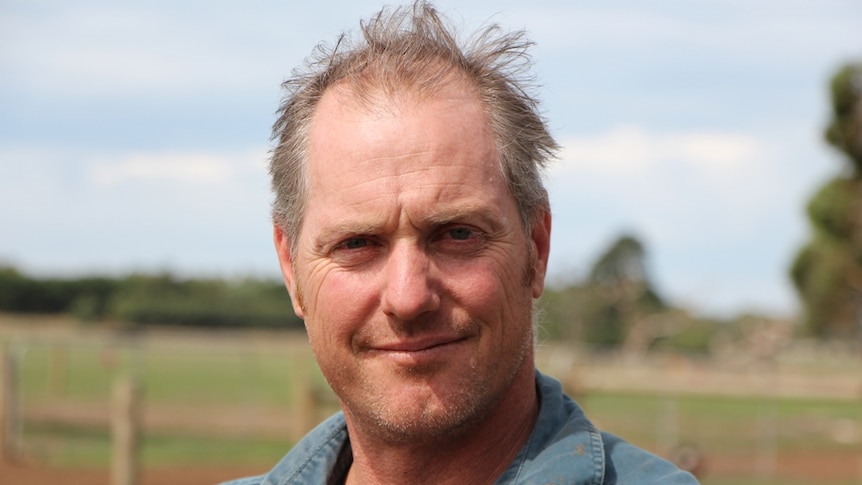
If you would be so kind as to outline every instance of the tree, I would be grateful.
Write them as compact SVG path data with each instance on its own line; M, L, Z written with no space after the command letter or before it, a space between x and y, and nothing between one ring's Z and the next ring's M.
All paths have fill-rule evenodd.
M542 298L543 320L543 336L548 338L579 340L598 347L619 347L629 344L633 329L644 327L642 323L647 322L646 317L665 309L665 304L654 289L648 275L645 248L638 239L630 235L622 235L611 243L608 248L596 259L585 281L570 284L564 288L546 291ZM637 345L638 350L643 350L648 343ZM634 332L642 336L650 332Z
M650 340L643 337L646 332L641 324L647 315L664 309L665 305L655 290L649 278L646 261L646 252L642 243L633 235L623 235L616 240L595 262L590 273L589 284L592 289L595 305L586 330L587 339L599 344L632 346L631 338L635 336L633 330L637 327L637 341ZM639 348L649 343L644 342L635 346Z
M857 178L862 174L862 62L849 64L840 69L833 78L831 84L832 107L833 117L824 134L827 141L849 158L852 165L852 169Z
M832 118L824 132L824 139L843 155L847 163L841 173L818 190L807 206L807 215L813 230L812 240L801 249L793 263L790 273L803 304L803 320L811 334L821 337L837 337L862 336L862 63L844 65L833 77L831 83L831 104Z

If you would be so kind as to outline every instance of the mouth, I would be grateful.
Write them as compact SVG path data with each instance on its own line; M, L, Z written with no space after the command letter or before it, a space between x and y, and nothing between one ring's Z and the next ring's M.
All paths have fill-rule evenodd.
M389 352L419 352L429 350L438 347L452 344L464 340L464 337L454 337L452 338L437 338L410 340L401 341L375 346L374 350Z
M396 364L410 366L426 364L445 358L452 353L456 351L467 341L467 337L447 337L445 338L434 338L399 341L372 346L369 351L370 355L387 359Z

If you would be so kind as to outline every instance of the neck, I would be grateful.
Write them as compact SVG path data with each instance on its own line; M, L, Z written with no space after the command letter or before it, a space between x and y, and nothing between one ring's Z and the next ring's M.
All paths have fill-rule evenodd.
M531 434L539 411L539 405L535 384L534 371L531 367L519 374L512 389L486 418L461 435L452 439L420 442L407 444L382 442L357 432L349 417L347 421L353 455L353 461L346 481L346 485L363 484L435 484L439 485L458 484L491 484L507 469Z

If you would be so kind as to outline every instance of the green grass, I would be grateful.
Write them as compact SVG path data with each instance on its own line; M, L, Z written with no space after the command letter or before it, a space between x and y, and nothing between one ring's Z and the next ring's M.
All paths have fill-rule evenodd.
M862 406L857 402L834 400L769 399L689 396L685 397L630 394L594 393L579 399L591 419L603 429L623 436L641 446L656 449L662 441L660 434L676 432L676 441L705 445L713 452L739 452L741 445L754 449L762 438L773 432L778 451L816 450L820 452L832 450L847 450L850 445L837 441L833 434L842 426L858 426L862 421Z
M24 399L67 398L82 400L108 399L117 375L134 374L142 381L148 400L161 403L204 404L215 402L226 405L246 403L252 401L272 405L281 405L291 402L296 372L307 374L320 386L323 382L307 351L294 356L284 348L256 351L247 348L181 351L103 345L69 350L39 346L28 347L19 364L21 389Z
M153 466L157 467L237 464L274 465L293 445L287 440L248 438L214 439L210 437L179 435L163 433L149 433L142 435L139 448L142 467ZM27 424L26 429L26 452L56 466L78 468L105 468L109 466L111 450L111 438L108 430L68 425Z

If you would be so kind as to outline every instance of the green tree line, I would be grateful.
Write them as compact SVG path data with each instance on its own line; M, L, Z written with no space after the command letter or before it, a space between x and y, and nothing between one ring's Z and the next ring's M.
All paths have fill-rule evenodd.
M167 273L154 275L136 274L118 278L100 277L62 278L37 278L25 275L14 268L0 268L0 311L14 313L68 314L87 322L113 322L120 325L138 325L159 324L216 327L241 327L302 328L302 322L294 313L284 286L280 281L249 278L235 281L220 279L184 279Z
M238 280L180 278L170 274L135 274L122 277L38 278L25 275L11 267L0 267L0 312L15 313L66 314L85 322L123 327L137 327L151 325L173 325L218 328L255 327L301 329L304 324L294 313L282 281L249 278ZM622 235L611 243L598 257L585 277L549 286L538 305L540 325L539 340L580 342L597 348L618 349L639 353L664 348L703 353L708 351L710 340L720 326L718 322L691 318L686 311L671 306L659 294L649 276L646 247L634 235Z

